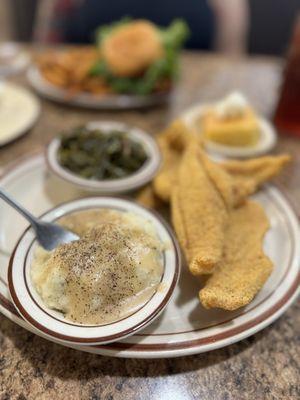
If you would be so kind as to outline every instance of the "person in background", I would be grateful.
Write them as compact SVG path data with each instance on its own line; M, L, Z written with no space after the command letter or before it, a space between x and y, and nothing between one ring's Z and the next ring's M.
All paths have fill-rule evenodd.
M42 43L57 43L61 42L74 43L87 43L92 42L95 29L100 25L107 24L120 19L125 16L129 16L135 19L148 19L159 25L167 25L175 18L184 18L189 26L191 34L187 44L188 48L208 50L215 49L222 52L233 53L245 52L248 28L248 4L247 0L154 0L150 2L143 2L139 0L112 0L108 2L96 0L44 0L39 3L38 15L34 35L36 41Z

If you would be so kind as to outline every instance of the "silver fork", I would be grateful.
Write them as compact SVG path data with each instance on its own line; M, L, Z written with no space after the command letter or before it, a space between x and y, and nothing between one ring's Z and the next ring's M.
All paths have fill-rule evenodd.
M9 195L0 188L0 198L1 198L14 208L28 220L32 227L35 232L37 240L42 247L46 250L50 251L54 249L59 245L71 242L79 239L79 237L74 233L65 229L59 225L42 221L35 217L28 211L24 207L19 204Z

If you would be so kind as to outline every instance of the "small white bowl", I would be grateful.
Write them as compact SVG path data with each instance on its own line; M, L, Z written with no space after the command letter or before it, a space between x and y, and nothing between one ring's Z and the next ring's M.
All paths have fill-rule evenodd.
M276 144L277 140L277 135L275 129L271 123L263 117L259 117L258 121L260 129L260 136L257 144L250 147L245 147L229 146L206 140L205 139L204 145L207 151L215 158L221 157L230 158L248 158L260 156L271 151ZM190 108L183 113L182 118L186 125L195 129L195 125L210 105L208 104L198 104Z
M143 186L153 179L159 168L161 163L161 154L158 146L154 138L144 131L136 127L132 127L120 122L108 121L92 121L85 126L89 129L98 129L105 133L109 134L113 130L117 130L128 133L130 138L140 143L145 149L148 159L145 163L139 170L125 178L106 180L95 180L82 178L65 168L59 164L57 155L60 144L60 138L54 138L47 147L46 154L46 159L49 169L60 178L84 190L104 194L119 194L135 190Z
M126 318L104 325L80 325L66 319L62 314L47 307L42 300L31 282L30 271L36 243L36 239L32 229L27 228L20 238L13 252L9 263L8 274L8 283L11 297L17 309L22 317L45 336L63 343L82 345L94 345L107 343L120 340L135 333L149 324L160 314L169 302L178 281L181 265L180 250L176 239L170 227L155 213L131 201L120 198L110 197L93 197L77 200L63 204L43 215L41 219L45 221L54 221L62 216L75 211L98 208L116 209L125 212L129 211L152 222L159 238L165 245L162 253L163 265L163 273L159 288L150 299L137 310Z

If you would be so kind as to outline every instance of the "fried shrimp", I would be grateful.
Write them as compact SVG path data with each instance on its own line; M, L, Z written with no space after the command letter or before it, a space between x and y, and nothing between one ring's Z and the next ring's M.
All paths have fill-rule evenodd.
M163 56L163 48L157 28L150 22L143 20L137 20L118 28L107 37L103 42L101 48L101 53L111 72L117 76L124 77L130 77L135 76L141 73L152 63Z
M172 191L171 205L172 221L180 243L185 253L191 273L195 275L208 274L212 272L217 264L221 261L223 251L224 235L228 217L228 212L224 200L214 184L209 177L199 158L199 145L195 140L187 147L178 171L178 181L175 187Z
M199 297L202 304L205 308L220 308L228 310L235 310L248 304L262 287L272 271L272 263L268 257L264 254L262 246L264 236L269 227L268 220L261 206L253 201L247 201L244 205L230 212L224 247L223 258L212 275L207 281L204 288L199 293Z

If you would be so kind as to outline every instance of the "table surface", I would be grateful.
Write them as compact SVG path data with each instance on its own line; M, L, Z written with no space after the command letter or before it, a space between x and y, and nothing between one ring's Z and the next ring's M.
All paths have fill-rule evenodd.
M300 399L299 377L300 365L299 343L300 319L300 302L291 307L282 317L271 326L242 342L209 353L175 359L142 360L109 358L76 351L54 344L24 330L0 315L0 400L16 399L20 400L29 399L143 399L159 400L200 399L204 400L233 399ZM26 136L0 150L0 168L25 153L42 147L49 139L62 130L94 119L116 119L140 126L155 134L182 110L198 101L204 102L219 98L233 89L241 89L248 97L258 111L267 116L271 116L276 100L281 73L282 60L257 57L234 59L201 53L184 53L182 75L176 95L169 106L140 111L104 112L65 107L46 101L42 101L42 113L36 125ZM300 139L281 135L275 152L290 152L295 160L279 179L300 211ZM13 80L27 85L25 77L21 76Z

